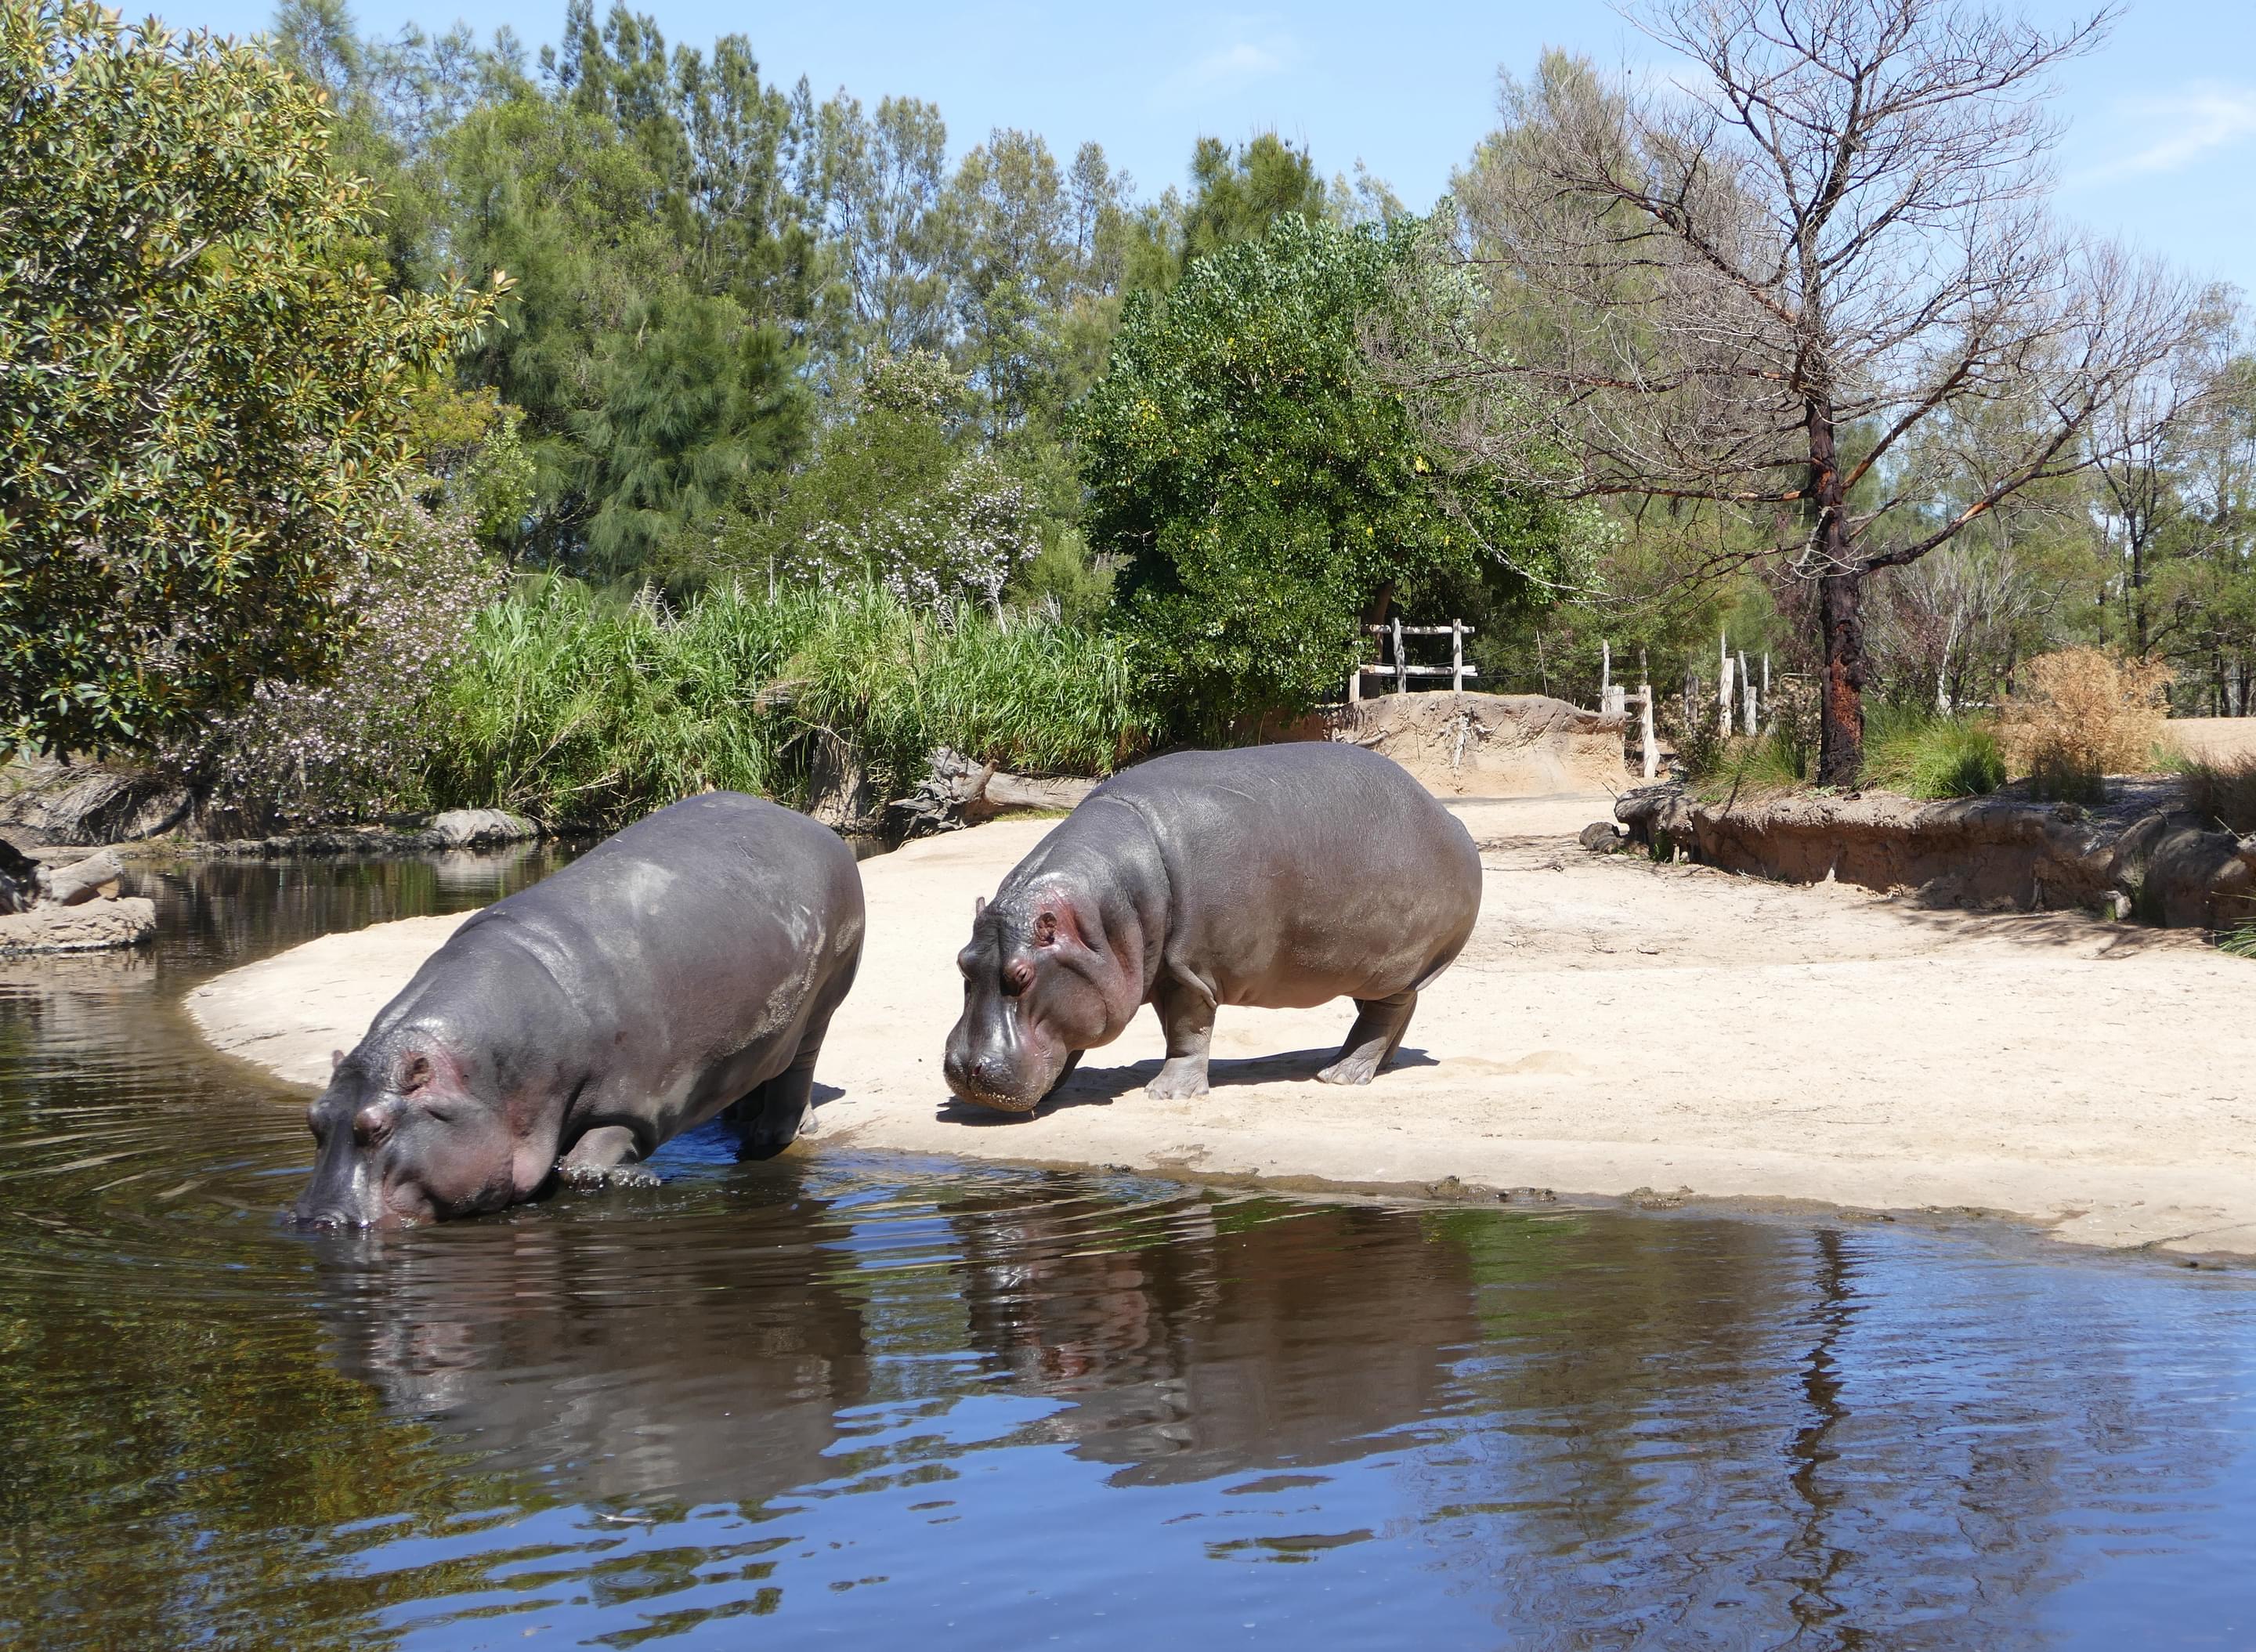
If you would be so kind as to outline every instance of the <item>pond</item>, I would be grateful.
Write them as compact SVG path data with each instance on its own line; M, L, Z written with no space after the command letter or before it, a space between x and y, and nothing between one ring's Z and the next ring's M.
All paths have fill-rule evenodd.
M0 1641L44 1648L644 1646L1741 1648L2256 1647L2256 1298L2245 1274L2060 1252L2006 1227L1518 1207L1414 1209L1199 1190L1120 1175L1016 1171L841 1151L738 1166L713 1133L671 1145L657 1190L557 1197L502 1217L377 1239L297 1233L278 1219L310 1162L300 1097L204 1051L177 1007L195 980L324 931L479 904L544 869L539 855L443 861L211 863L136 876L159 904L163 938L147 955L0 964Z

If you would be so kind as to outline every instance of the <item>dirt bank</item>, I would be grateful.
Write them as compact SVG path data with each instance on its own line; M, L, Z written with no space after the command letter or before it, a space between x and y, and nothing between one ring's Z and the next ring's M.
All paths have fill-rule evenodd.
M1322 737L1366 745L1394 759L1439 796L1500 798L1618 790L1631 782L1623 761L1623 716L1590 711L1546 695L1503 695L1473 693L1382 694L1324 714L1319 721Z
M2076 1242L2256 1254L2256 964L2223 956L2190 936L2056 914L1987 916L1925 910L1840 885L1801 888L1576 850L1571 830L1609 812L1604 795L1454 804L1483 845L1488 887L1483 921L1465 957L1427 995L1399 1064L1367 1090L1343 1092L1313 1082L1350 1019L1343 1012L1225 1011L1216 1032L1214 1093L1195 1102L1155 1103L1139 1093L1162 1052L1149 1012L1037 1114L1020 1121L957 1108L938 1079L938 1049L961 1001L953 961L972 907L1052 823L1008 821L917 844L864 866L871 935L860 980L824 1052L815 1141L1033 1161L1116 1164L1201 1175L1315 1179L1353 1186L1443 1182L1610 1196L1646 1189L1719 1197L1785 1197L1878 1209L1973 1208L2030 1217ZM324 938L207 984L188 1002L214 1043L307 1086L459 920L427 918Z

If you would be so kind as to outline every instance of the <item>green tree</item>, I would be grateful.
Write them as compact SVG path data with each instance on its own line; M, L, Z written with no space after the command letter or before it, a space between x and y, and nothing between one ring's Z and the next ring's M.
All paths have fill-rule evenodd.
M332 165L332 120L315 90L251 47L136 25L77 0L10 0L0 24L0 747L147 747L203 713L243 702L257 681L314 675L335 660L354 629L340 595L384 543L412 462L409 400L418 384L451 362L493 300L457 287L403 298L353 254L375 231L368 184Z
M1551 506L1477 465L1443 467L1415 432L1400 399L1374 380L1361 348L1361 332L1395 307L1469 304L1472 293L1446 280L1420 282L1419 223L1352 229L1294 215L1280 219L1263 239L1239 242L1194 264L1171 294L1131 294L1106 374L1080 406L1076 420L1092 546L1122 558L1132 624L1146 642L1147 669L1166 674L1188 731L1213 737L1236 718L1297 711L1338 690L1356 654L1363 618L1381 618L1392 602L1434 611L1478 602L1500 611L1584 576L1593 529L1587 515Z
M1233 152L1219 138L1199 138L1190 166L1195 192L1184 215L1178 256L1182 268L1227 246L1265 236L1273 225L1290 214L1315 219L1328 215L1327 189L1307 151L1295 150L1273 131L1262 133Z

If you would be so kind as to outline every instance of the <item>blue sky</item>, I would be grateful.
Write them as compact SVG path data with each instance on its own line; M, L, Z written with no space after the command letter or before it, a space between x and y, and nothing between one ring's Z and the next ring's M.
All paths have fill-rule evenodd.
M1151 194L1181 178L1195 137L1206 132L1237 139L1271 127L1310 147L1325 172L1348 171L1359 158L1416 207L1430 202L1491 123L1498 68L1526 74L1547 44L1583 52L1608 65L1650 61L1653 50L1599 0L1552 0L1547 4L1308 4L1234 12L1158 0L1110 6L866 1L852 5L743 6L703 0L640 0L671 40L702 43L726 31L747 33L772 80L809 79L820 95L842 86L870 103L886 93L910 93L940 104L959 153L998 124L1033 128L1063 154L1091 137ZM2063 73L2056 97L2070 128L2061 157L2062 212L2205 275L2256 286L2256 0L2138 0L2098 52ZM564 0L357 0L363 31L386 33L410 20L437 28L463 18L483 33L505 22L533 46L553 38ZM166 0L157 8L170 24L249 34L266 24L270 0ZM2030 13L2053 22L2089 9L2034 0Z

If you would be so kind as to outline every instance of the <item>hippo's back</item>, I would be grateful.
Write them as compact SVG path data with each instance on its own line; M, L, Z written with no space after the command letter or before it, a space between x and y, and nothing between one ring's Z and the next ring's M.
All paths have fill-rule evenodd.
M1139 765L1105 781L1081 807L1098 817L1106 801L1134 810L1158 844L1168 882L1170 952L1215 985L1222 1000L1290 1006L1346 992L1377 997L1428 979L1462 949L1478 914L1482 879L1477 851L1462 824L1398 764L1357 745L1307 741L1234 750L1175 753Z

